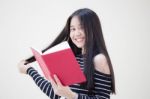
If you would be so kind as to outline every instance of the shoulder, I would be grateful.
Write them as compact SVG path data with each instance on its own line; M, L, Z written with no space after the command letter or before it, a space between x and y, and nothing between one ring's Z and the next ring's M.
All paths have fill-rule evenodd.
M104 54L100 53L101 54L98 54L95 56L93 62L94 60L94 65L96 70L103 73L108 74L110 74L110 70L109 67L106 56Z

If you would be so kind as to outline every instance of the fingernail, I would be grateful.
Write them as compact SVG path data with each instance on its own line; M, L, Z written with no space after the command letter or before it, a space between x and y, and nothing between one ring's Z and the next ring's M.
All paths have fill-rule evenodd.
M55 77L57 77L55 73L54 76Z

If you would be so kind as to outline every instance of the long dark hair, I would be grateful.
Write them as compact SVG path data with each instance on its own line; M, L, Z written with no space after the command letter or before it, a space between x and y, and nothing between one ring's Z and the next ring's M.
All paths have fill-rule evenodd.
M100 21L96 13L93 11L87 8L83 8L76 11L69 17L64 28L57 37L49 46L42 50L42 52L44 52L48 50L50 48L54 46L63 41L68 41L75 55L80 54L81 54L81 49L76 47L71 40L69 36L70 32L70 25L71 19L75 16L77 16L78 17L80 21L83 26L86 38L85 45L85 50L86 54L84 55L85 59L85 68L84 73L87 79L87 82L85 83L84 84L89 91L91 91L94 87L93 77L94 73L94 68L93 59L97 54L102 53L106 56L109 67L112 80L112 93L115 93L115 81L113 69L109 55L107 51L107 49L105 45L105 41L104 40L101 26ZM30 63L35 61L35 57L33 56L27 59L26 58L27 63Z

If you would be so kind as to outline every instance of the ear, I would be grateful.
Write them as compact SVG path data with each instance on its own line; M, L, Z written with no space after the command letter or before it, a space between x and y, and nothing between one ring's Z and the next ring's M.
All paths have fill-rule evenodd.
M106 74L110 74L110 70L109 67L106 56L103 54L97 54L94 58L94 65L96 70L98 71Z

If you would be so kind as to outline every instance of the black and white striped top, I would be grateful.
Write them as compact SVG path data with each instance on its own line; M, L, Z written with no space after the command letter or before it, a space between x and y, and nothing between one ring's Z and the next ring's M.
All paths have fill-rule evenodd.
M102 73L96 70L95 69L94 78L94 84L95 88L91 91L93 92L92 94L94 95L88 95L88 90L84 89L86 88L80 87L80 84L75 84L70 86L71 90L77 93L78 93L78 99L89 99L87 98L94 99L110 99L111 87L111 79L110 75ZM36 84L46 95L52 99L58 99L61 97L57 95L55 95L55 94L50 83L50 82L40 75L39 74L34 68L30 67L29 69L28 67L27 74L28 74L32 77ZM78 62L80 65L82 72L84 69L84 59L82 55L78 55L80 56L76 56L76 58Z

